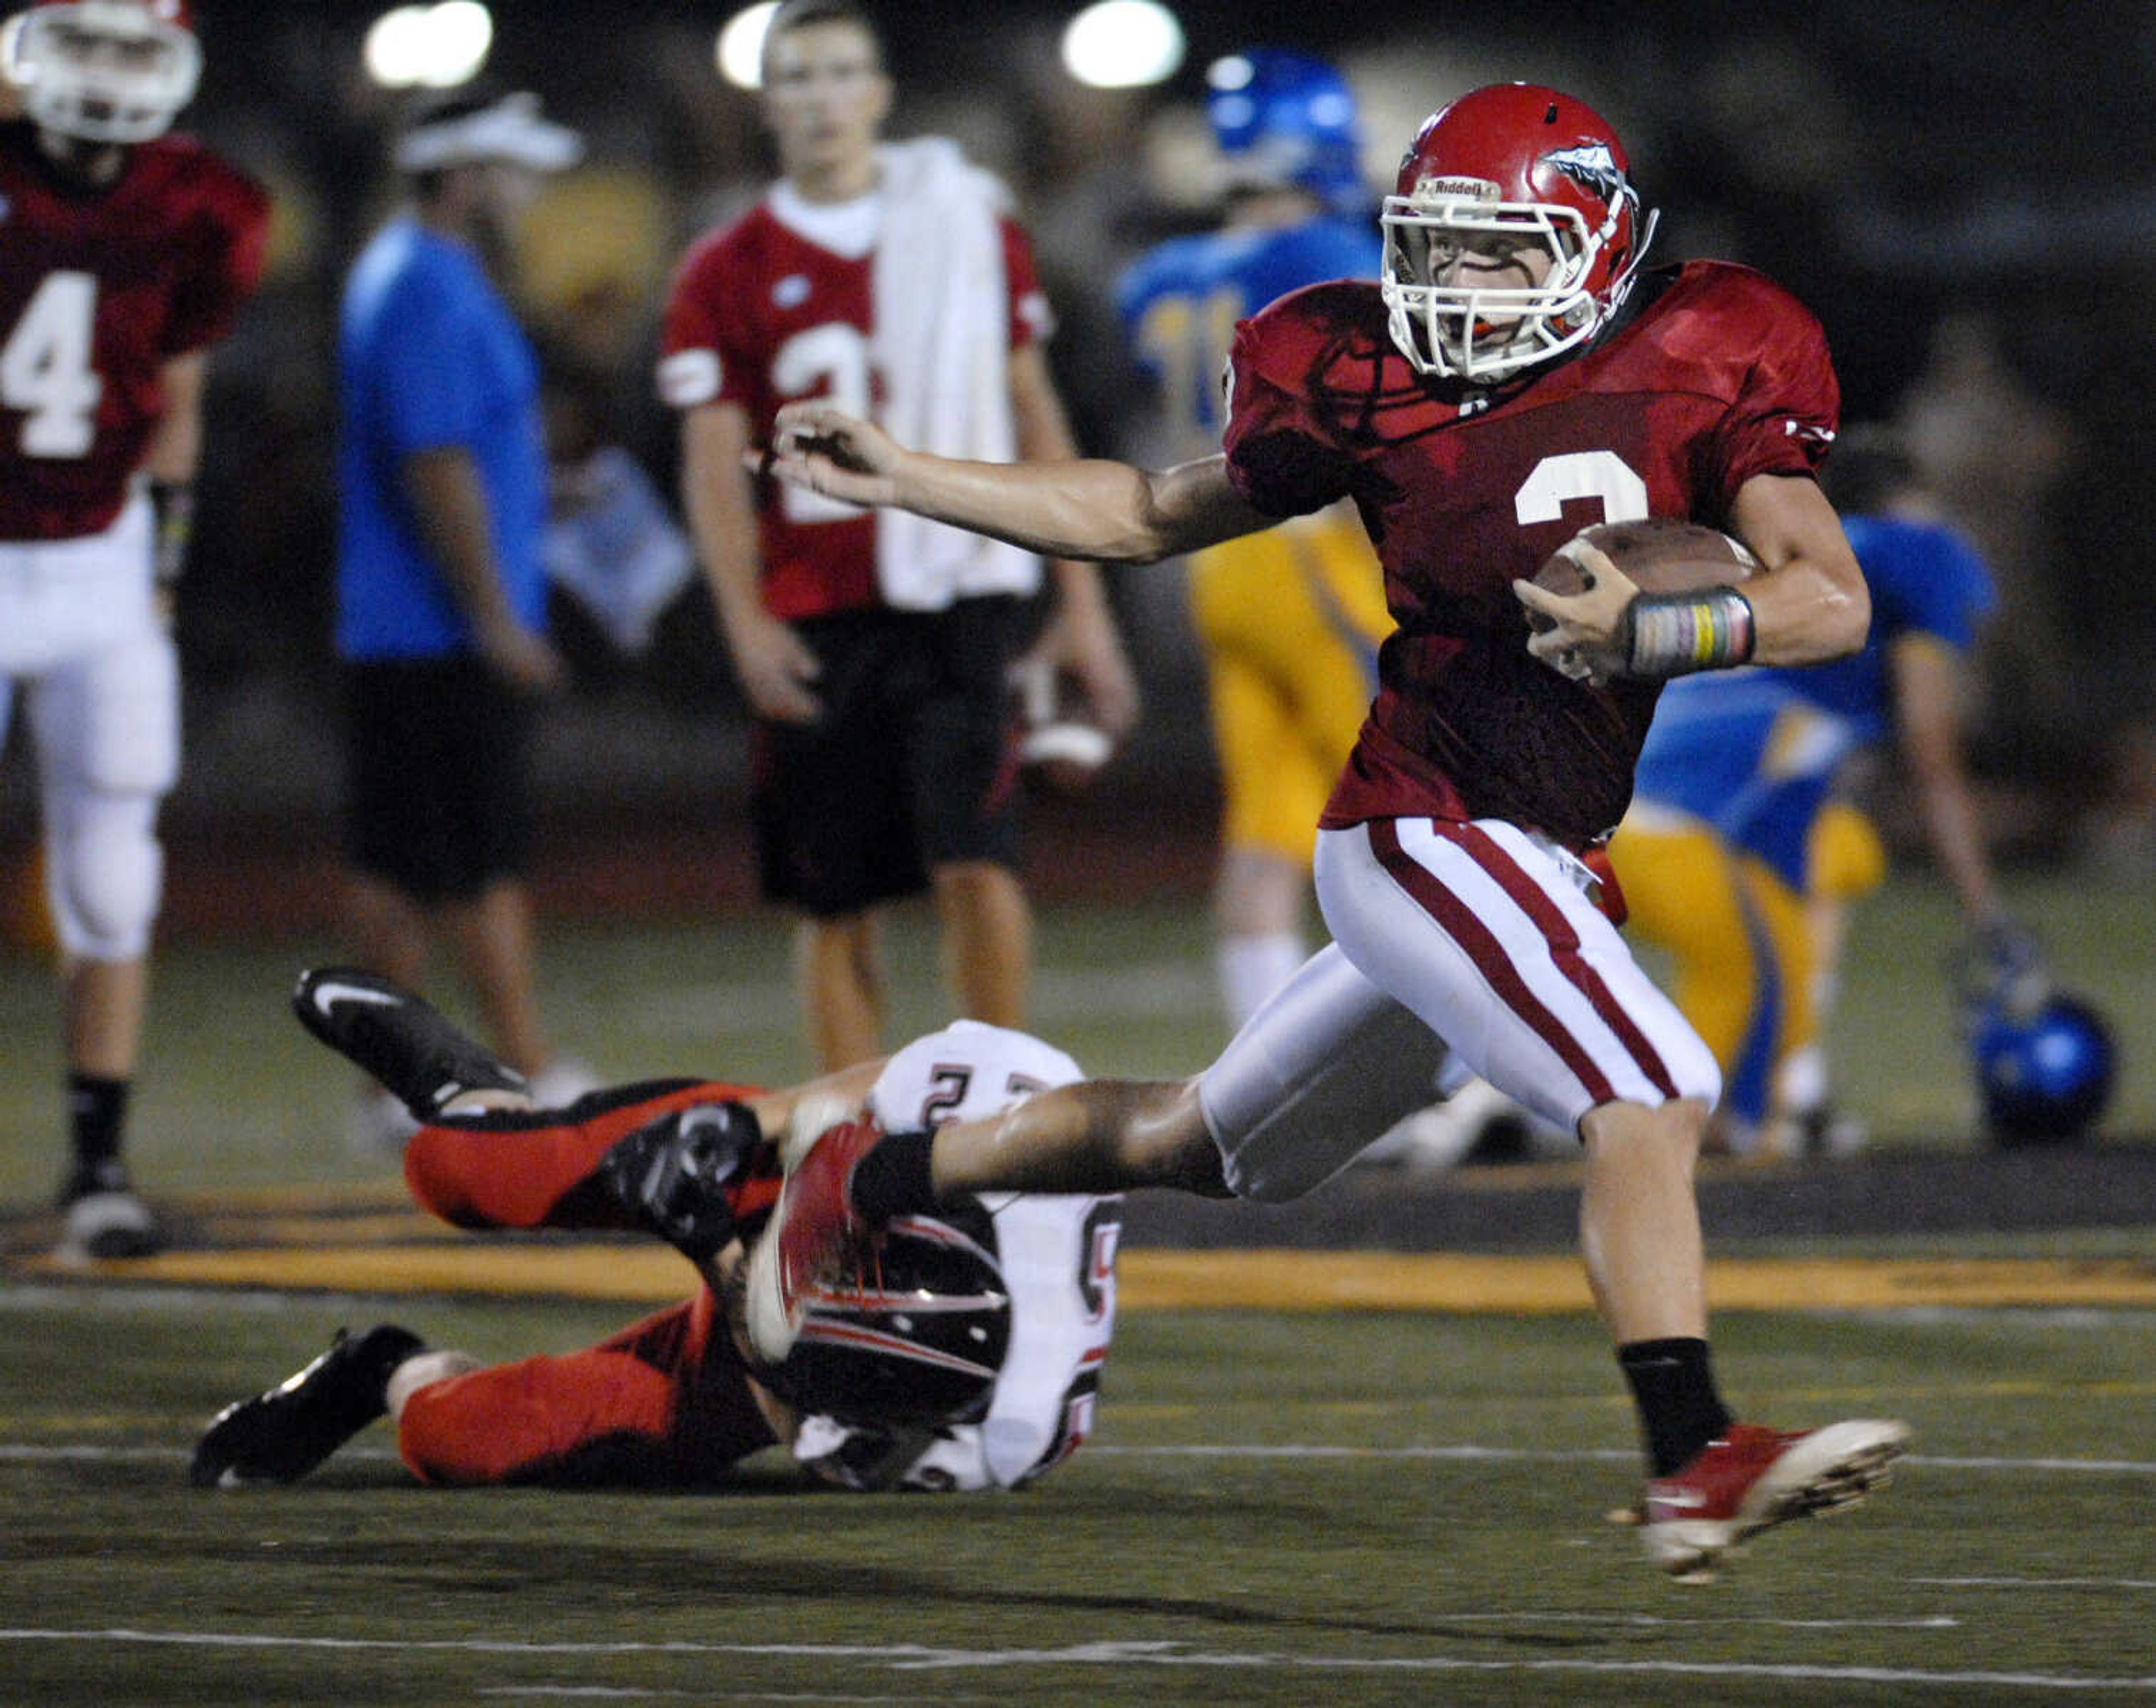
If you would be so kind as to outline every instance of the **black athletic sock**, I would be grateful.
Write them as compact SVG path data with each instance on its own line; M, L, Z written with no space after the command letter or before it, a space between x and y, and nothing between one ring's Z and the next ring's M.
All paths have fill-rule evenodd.
M931 1213L938 1206L931 1177L932 1133L923 1132L891 1134L873 1146L855 1163L848 1194L855 1213L872 1226L880 1227L902 1215Z
M1618 1347L1618 1359L1635 1396L1653 1476L1665 1476L1680 1469L1734 1421L1715 1387L1707 1343L1704 1339L1678 1337L1633 1342Z
M68 1105L76 1172L86 1173L119 1157L131 1081L70 1072L68 1077Z

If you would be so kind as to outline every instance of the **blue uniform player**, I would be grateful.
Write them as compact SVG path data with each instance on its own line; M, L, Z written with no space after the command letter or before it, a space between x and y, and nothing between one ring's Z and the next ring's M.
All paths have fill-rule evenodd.
M1215 893L1219 988L1228 1020L1238 1026L1301 965L1307 952L1303 922L1318 813L1354 741L1375 690L1377 645L1391 628L1381 574L1358 520L1343 505L1195 554L1188 581L1194 623L1207 658L1211 716L1224 790L1223 863ZM1378 277L1383 245L1359 168L1360 128L1353 91L1330 64L1284 51L1255 48L1217 61L1209 69L1207 112L1226 172L1227 210L1218 230L1168 240L1134 263L1119 283L1119 303L1134 360L1158 391L1158 460L1183 463L1218 453L1226 413L1221 385L1237 324L1276 299L1315 282Z
M1676 1001L1715 1052L1725 1075L1721 1115L1729 1148L1748 1149L1764 1130L1783 1146L1856 1143L1855 1130L1827 1119L1825 1071L1815 1045L1849 901L1881 882L1885 859L1869 821L1835 793L1845 761L1860 749L1897 734L1930 848L1971 922L1982 957L2005 972L2030 970L2034 951L2001 908L1961 760L1964 660L1994 602L1989 572L1967 540L1938 516L1902 451L1881 433L1845 433L1828 476L1871 592L1871 636L1861 653L1816 668L1712 673L1674 683L1661 699L1639 766L1633 806L1611 850L1638 934L1675 956Z

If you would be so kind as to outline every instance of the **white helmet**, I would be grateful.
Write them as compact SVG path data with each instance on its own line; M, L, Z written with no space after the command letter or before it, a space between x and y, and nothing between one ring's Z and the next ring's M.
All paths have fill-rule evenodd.
M163 135L197 90L202 56L184 0L41 0L8 21L0 36L0 67L20 90L29 118L47 130L91 142L132 145Z

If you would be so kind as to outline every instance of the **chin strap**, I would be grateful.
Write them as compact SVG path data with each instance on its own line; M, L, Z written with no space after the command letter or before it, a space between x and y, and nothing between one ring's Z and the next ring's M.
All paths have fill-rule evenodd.
M1755 641L1753 613L1742 592L1726 586L1695 592L1635 595L1626 605L1618 639L1629 676L1657 680L1743 664L1752 657Z

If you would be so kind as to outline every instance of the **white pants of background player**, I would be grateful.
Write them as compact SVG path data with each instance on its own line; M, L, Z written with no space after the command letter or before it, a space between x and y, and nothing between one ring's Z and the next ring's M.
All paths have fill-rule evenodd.
M1558 846L1506 822L1394 819L1320 833L1316 863L1317 898L1334 942L1313 957L1242 1028L1199 1082L1199 1106L1238 1196L1276 1202L1299 1197L1347 1164L1372 1140L1428 1100L1437 1076L1471 1072L1568 1131L1595 1105L1614 1100L1656 1106L1676 1098L1716 1099L1720 1075L1710 1050L1636 963L1618 931L1588 896L1585 869Z
M176 651L155 610L151 567L151 519L147 501L135 500L105 534L59 542L0 542L0 741L18 695L26 709L38 758L49 902L61 947L73 961L129 962L146 953L162 894L162 854L155 830L158 807L177 778L179 755L179 690Z

